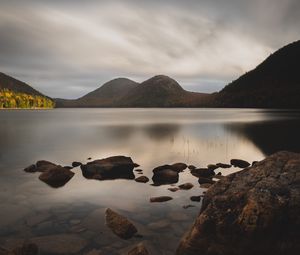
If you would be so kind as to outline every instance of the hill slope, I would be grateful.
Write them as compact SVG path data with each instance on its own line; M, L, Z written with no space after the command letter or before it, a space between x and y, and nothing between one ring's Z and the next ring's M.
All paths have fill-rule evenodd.
M44 95L27 84L5 74L0 72L0 108L54 108L54 101L50 98Z
M212 98L211 106L229 107L282 108L300 108L300 48L300 41L297 41L282 48L270 56L262 63L253 70L247 73L227 86L219 93Z
M99 88L89 93L82 97L75 100L56 99L57 107L112 107L118 104L120 99L125 95L131 90L138 86L138 83L128 79L124 78L117 78L106 83Z

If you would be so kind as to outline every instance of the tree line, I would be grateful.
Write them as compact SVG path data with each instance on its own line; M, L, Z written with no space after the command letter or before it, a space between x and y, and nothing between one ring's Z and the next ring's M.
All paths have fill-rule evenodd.
M54 101L46 97L37 95L33 95L19 92L15 92L7 89L4 89L0 90L0 109L3 108L24 108L22 109L29 108L54 108L55 104Z

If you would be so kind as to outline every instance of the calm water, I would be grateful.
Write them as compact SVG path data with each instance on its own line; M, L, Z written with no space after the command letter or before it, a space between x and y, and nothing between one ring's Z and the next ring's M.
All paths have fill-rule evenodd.
M171 185L157 187L151 186L151 182L146 184L137 183L131 180L99 181L84 179L79 168L72 169L76 174L63 188L53 189L38 180L38 174L28 174L22 171L24 167L43 159L63 165L69 165L74 161L87 162L88 157L96 159L117 155L130 156L144 170L144 174L151 179L153 168L163 164L183 162L205 168L207 164L220 162L227 163L233 158L241 158L250 162L263 159L267 155L280 150L288 150L300 152L300 115L298 111L218 109L57 109L49 111L0 111L0 241L2 246L9 247L23 240L43 236L50 236L62 233L75 235L88 241L82 250L81 254L94 248L100 249L105 254L122 254L127 247L144 240L154 254L173 254L179 239L192 223L199 211L201 203L190 202L189 197L193 195L199 195L206 190L199 188L196 178L186 171L180 174L180 184L188 181L194 183L195 187L188 191L180 191L173 193L167 190ZM105 226L103 212L108 206L126 216L135 223L143 237L124 241L113 235ZM172 201L159 204L149 204L149 197L167 195L174 197ZM182 206L190 204L196 206L184 210ZM237 169L223 170L225 175Z

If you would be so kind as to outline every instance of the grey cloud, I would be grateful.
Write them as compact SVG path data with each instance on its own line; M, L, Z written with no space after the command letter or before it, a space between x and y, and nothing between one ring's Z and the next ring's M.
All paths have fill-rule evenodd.
M28 82L43 92L55 97L78 97L113 78L123 76L140 81L156 74L165 74L174 77L186 88L192 90L210 92L218 90L227 83L255 66L272 52L285 44L300 39L300 2L296 0L254 0L250 1L236 0L147 0L100 1L92 0L87 1L49 0L2 0L0 12L0 70Z

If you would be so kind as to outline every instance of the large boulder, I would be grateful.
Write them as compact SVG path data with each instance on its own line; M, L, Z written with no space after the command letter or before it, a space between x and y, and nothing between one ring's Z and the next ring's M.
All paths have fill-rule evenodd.
M133 173L133 169L139 165L134 163L130 157L120 156L114 156L107 158L93 161L81 166L82 173L85 178L90 179L106 180L119 179L134 179L135 177Z
M287 152L281 152L271 156L249 168L227 176L211 187L205 195L200 213L192 228L182 240L177 250L177 255L194 255L198 254L205 255L211 254L218 255L251 255L255 254L264 255L277 255L281 254L290 255L299 254L300 248L299 238L300 236L300 154L296 154Z

